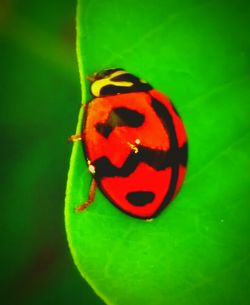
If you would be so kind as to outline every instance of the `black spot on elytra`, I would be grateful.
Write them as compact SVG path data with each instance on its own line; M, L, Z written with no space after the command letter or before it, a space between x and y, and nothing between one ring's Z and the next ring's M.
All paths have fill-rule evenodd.
M110 134L112 131L112 127L110 125L103 123L97 123L95 127L99 134L101 134L103 137L108 138Z
M138 192L131 192L126 195L126 199L135 206L143 206L153 201L155 194L152 192L140 191L136 191Z
M119 108L114 108L110 113L108 118L105 123L97 123L95 127L98 133L102 135L103 137L108 138L114 128L118 127L125 126L136 128L140 126L144 123L144 115L134 110L129 109L125 107L117 107Z
M143 123L144 121L144 115L143 115L138 112L134 110L129 109L124 107L118 107L120 108L115 108L112 112L120 119L118 122L120 123L119 126L140 127ZM111 114L111 120L112 118L112 113Z

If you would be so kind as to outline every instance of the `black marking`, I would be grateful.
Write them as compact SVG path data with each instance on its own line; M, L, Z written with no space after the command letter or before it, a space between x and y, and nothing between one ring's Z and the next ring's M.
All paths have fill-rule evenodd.
M172 150L165 151L161 150L151 149L146 147L140 146L138 154L135 154L132 150L122 167L117 167L111 163L111 162L106 156L99 158L92 163L96 169L96 177L98 180L104 177L115 177L117 176L122 177L126 177L134 172L139 163L143 162L150 166L158 171L163 170L168 167L178 166L181 163L184 167L186 163L186 152L187 146L185 143L182 147L175 152Z
M136 192L131 192L126 195L126 199L135 206L143 206L153 201L155 197L155 194L152 192L142 191L138 191Z
M138 112L134 110L129 109L125 107L117 107L119 108L114 108L110 113L105 123L97 123L95 127L96 127L96 129L100 134L106 138L108 138L112 131L117 127L126 126L135 128L141 126L144 122L144 115L143 115Z
M109 125L105 123L99 123L95 125L96 129L103 137L108 138L113 129L112 126Z
M167 108L159 101L152 97L152 106L154 110L158 116L161 120L165 128L168 133L170 140L170 155L177 157L179 153L177 137L176 134L172 118ZM178 179L179 163L181 163L179 158L174 158L172 161L172 166L171 164L172 172L169 188L167 193L159 210L157 210L156 215L162 211L171 200L174 194L176 187L176 186Z
M120 126L139 127L144 123L144 115L134 110L129 109L124 107L121 107L113 109L113 113L119 117L120 121L123 125L117 125ZM111 114L111 119L112 117L112 112Z
M181 148L179 150L179 156L180 164L184 166L185 167L187 166L187 162L188 146L186 141Z

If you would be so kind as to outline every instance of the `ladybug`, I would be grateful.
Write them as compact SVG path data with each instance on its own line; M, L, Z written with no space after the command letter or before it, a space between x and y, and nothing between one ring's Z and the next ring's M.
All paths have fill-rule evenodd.
M157 91L148 83L120 68L107 69L95 74L89 78L91 82L90 89L94 98L86 104L81 135L72 136L71 140L82 140L83 148L89 171L93 175L88 200L75 210L82 211L94 201L96 185L111 202L124 212L133 217L144 219L151 219L157 216L170 202L176 195L182 184L186 173L187 155L187 139L185 130L182 120L168 97Z

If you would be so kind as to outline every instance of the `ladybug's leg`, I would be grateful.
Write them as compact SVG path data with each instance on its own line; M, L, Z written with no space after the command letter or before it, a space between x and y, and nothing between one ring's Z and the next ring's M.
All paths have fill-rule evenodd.
M70 142L74 142L83 140L82 135L80 134L76 135L74 135L70 136L67 140Z
M84 135L82 134L76 134L78 135L74 135L70 136L67 140L70 142L73 142L80 141L84 140ZM82 106L86 112L87 111L88 105L89 104L81 104L81 108Z
M75 209L75 211L80 212L84 211L94 200L95 199L96 187L96 183L95 179L92 179L90 187L87 201L86 201Z

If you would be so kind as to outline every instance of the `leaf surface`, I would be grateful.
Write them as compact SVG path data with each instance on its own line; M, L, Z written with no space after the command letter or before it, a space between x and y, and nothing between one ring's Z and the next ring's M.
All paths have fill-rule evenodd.
M80 142L74 143L68 179L65 214L68 239L72 254L79 270L96 292L109 305L145 305L247 304L249 299L249 252L250 248L249 200L249 107L250 88L249 63L250 40L248 32L250 27L249 3L242 0L233 3L226 1L200 1L196 0L168 1L159 0L151 1L109 1L79 0L77 20L77 39L83 103L90 99L89 86L85 81L85 76L108 67L121 67L151 83L155 88L169 96L182 117L187 130L189 145L189 157L187 177L179 195L162 214L151 222L129 217L117 209L98 190L95 202L83 213L74 213L74 208L87 199L90 178ZM83 112L81 108L78 122L77 133L81 131Z

